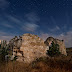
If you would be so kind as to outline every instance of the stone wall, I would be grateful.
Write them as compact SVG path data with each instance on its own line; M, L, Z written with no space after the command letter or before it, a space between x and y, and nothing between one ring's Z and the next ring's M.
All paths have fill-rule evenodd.
M56 39L52 37L48 37L44 43L48 46L50 46L53 40L54 43L59 45L59 50L62 54L67 55L65 45L63 40Z
M25 34L21 36L21 39L17 37L13 38L10 42L10 47L12 47L13 51L13 56L12 57L18 56L17 57L17 61L27 62L31 62L37 58L41 57L46 56L46 51L47 53L48 46L45 45L43 40L41 39L36 35L29 34Z
M59 44L59 50L62 54L67 55L66 50L64 43L64 41L56 39L55 39L52 37L47 38L45 42L40 38L36 35L30 34L25 34L23 35L18 37L16 36L12 39L10 40L9 45L13 52L12 58L10 59L13 59L16 55L17 57L17 61L30 63L31 62L36 59L40 57L48 56L46 55L47 51L48 49L49 51L49 47L51 44L53 40L55 42L53 43Z

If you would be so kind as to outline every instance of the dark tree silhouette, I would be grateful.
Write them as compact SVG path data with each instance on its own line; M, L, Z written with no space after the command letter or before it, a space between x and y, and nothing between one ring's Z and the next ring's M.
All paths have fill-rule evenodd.
M47 54L52 57L55 56L59 55L60 54L59 50L59 46L60 45L56 44L52 41L51 46L50 46L48 51L47 49Z

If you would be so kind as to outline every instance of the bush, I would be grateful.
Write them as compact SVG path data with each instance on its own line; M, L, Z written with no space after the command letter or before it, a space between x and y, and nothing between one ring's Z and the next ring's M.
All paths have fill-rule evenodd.
M7 49L3 47L1 51L1 60L4 61L5 59L5 55L8 55L8 53Z
M13 60L16 61L17 57L16 55Z
M54 43L53 41L51 45L49 48L49 50L47 50L47 54L52 57L55 56L61 55L60 54L59 49L59 45Z
M9 49L8 45L4 46L4 44L1 48L0 53L0 59L1 61L5 61L5 56L9 54Z

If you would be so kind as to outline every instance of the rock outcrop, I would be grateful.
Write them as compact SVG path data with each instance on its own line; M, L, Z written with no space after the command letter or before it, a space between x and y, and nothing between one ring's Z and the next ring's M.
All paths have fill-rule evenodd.
M59 50L62 54L67 55L65 45L63 40L56 39L52 37L48 37L44 43L48 46L50 46L53 40L54 43L59 45Z
M49 47L45 45L43 40L41 39L36 35L29 34L26 34L22 35L22 36L18 38L19 37L16 37L12 39L11 40L9 43L11 48L13 49L13 56L12 57L18 56L17 57L17 61L27 62L31 62L36 59L40 57L46 56L46 53L49 48L47 48Z

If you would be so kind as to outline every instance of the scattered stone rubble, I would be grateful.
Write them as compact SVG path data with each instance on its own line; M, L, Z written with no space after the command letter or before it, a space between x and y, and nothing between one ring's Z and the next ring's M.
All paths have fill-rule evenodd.
M48 38L47 39L45 42L40 38L36 35L30 34L25 34L21 36L19 36L19 39L16 35L13 39L10 40L9 45L13 52L12 59L16 56L17 56L17 61L24 62L28 62L29 63L38 58L41 57L48 56L46 55L47 51L48 49L49 51L49 46L53 40L55 43L58 43L60 48L59 49L62 54L66 55L66 49L63 41L56 39L50 37Z

